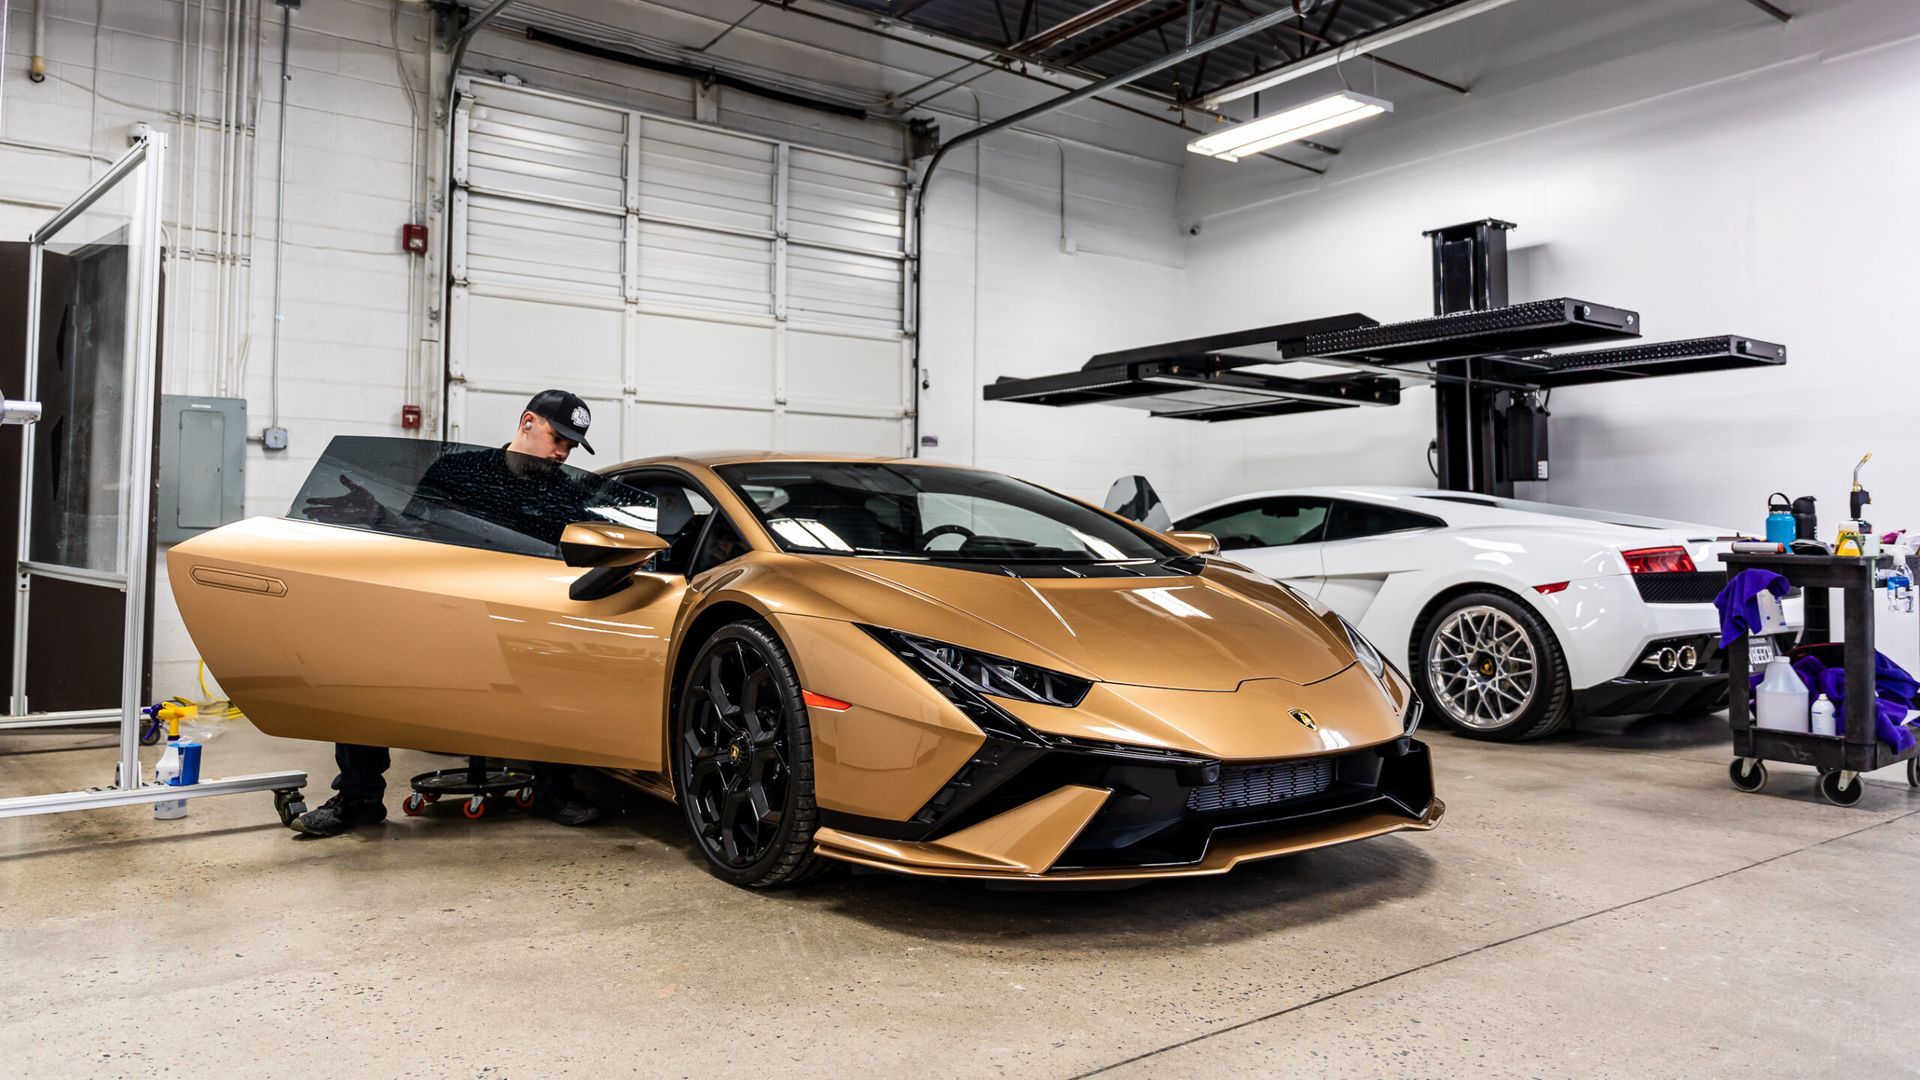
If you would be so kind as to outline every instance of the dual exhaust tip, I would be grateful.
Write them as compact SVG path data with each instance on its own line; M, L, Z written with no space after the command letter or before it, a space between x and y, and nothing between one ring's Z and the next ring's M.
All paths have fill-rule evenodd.
M1691 644L1678 647L1666 647L1650 652L1641 663L1656 667L1662 673L1669 674L1679 671L1693 671L1698 667L1699 655L1697 648Z

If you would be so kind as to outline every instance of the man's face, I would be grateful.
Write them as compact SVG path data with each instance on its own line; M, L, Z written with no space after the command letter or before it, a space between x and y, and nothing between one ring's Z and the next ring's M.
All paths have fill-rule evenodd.
M531 412L527 412L522 415L520 424L510 449L517 453L558 463L565 462L577 444L572 440L558 434L548 420Z

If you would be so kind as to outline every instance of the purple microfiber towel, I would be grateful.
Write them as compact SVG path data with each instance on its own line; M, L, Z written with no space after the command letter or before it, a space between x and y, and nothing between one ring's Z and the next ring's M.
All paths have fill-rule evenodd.
M1783 600L1790 591L1790 584L1783 576L1768 570L1747 569L1732 577L1713 601L1720 615L1722 631L1720 642L1722 650L1761 624L1756 597L1761 593L1768 592Z
M1876 735L1898 752L1905 752L1916 743L1915 731L1904 723L1919 684L1914 677L1882 653L1876 652L1875 666L1876 688ZM1816 655L1804 654L1792 662L1794 671L1809 688L1809 697L1824 693L1835 706L1837 731L1845 734L1845 672L1843 667L1825 665Z

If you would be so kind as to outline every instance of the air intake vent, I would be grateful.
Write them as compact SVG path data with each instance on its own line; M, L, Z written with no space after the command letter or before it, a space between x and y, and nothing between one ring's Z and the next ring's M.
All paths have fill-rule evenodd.
M1230 766L1223 768L1219 782L1193 789L1188 798L1187 809L1201 813L1252 808L1318 795L1327 791L1332 785L1335 766L1330 757L1300 761L1251 766Z

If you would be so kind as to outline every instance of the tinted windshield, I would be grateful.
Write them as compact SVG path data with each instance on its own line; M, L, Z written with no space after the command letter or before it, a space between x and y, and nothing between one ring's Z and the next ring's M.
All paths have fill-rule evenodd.
M555 558L560 534L568 524L580 521L611 521L650 531L656 528L659 501L651 494L579 469L493 447L401 438L340 436L330 443L290 507L289 517L450 544Z
M1036 486L998 474L973 470L868 462L763 462L718 467L717 471L751 504L776 541L787 551L846 555L921 558L941 561L1085 563L1167 559L1180 553L1098 512Z

